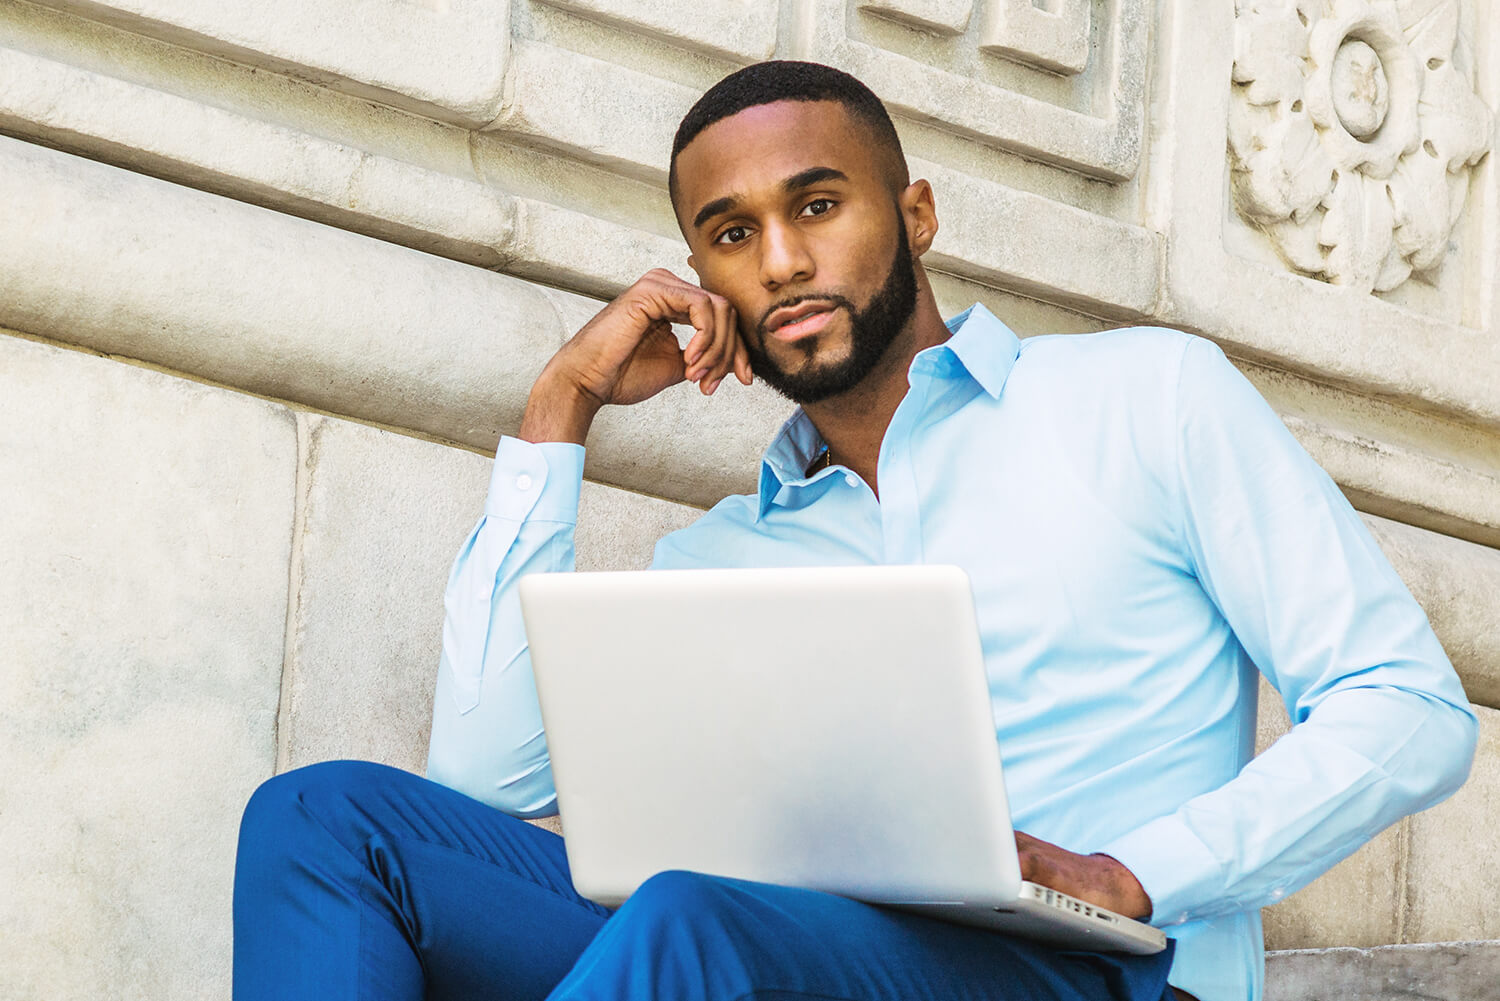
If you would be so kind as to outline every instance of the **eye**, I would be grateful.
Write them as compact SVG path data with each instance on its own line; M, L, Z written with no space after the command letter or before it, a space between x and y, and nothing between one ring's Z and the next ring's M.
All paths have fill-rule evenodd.
M716 237L714 242L718 244L736 244L749 238L749 228L741 225L736 225L727 228Z
M806 216L816 216L825 214L833 208L836 204L832 199L826 198L817 198L806 205L802 210L801 215Z

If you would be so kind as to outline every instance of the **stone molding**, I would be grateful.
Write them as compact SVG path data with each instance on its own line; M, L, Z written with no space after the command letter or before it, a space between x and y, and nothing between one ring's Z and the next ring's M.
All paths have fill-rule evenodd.
M216 0L32 0L41 5L121 27L140 34L281 72L363 97L476 128L494 119L504 102L510 32L510 0L365 0L357 5L339 0L261 0L253 5Z
M498 434L516 428L533 377L560 343L597 311L598 301L559 291L14 140L0 139L0 191L15 208L5 219L10 236L0 242L0 321L13 328L168 367L253 392L489 451ZM732 492L752 491L759 452L791 407L768 391L734 386L703 403L685 385L641 407L606 410L592 440L590 475L602 481L704 506ZM1407 448L1413 475L1388 489L1382 512L1485 540L1497 515L1480 471L1452 466L1458 487L1430 497L1429 459ZM1372 475L1364 451L1319 446L1340 434L1317 419L1290 424L1339 481L1358 485ZM662 427L675 427L673 448L658 447Z
M0 129L98 159L440 255L599 296L610 297L651 267L686 258L682 241L536 198L509 193L473 171L459 176L226 108L5 46L0 38ZM912 170L935 181L944 200L945 221L929 262L935 268L991 287L1118 319L1149 317L1159 298L1160 239L1151 231L913 156ZM656 184L665 184L665 154L676 119L671 114L615 121L592 133L570 124L587 119L588 94L546 84L541 73L529 73L502 121L509 137ZM694 96L688 89L537 42L517 45L517 64L551 67L575 79L604 80L608 91L684 112ZM1028 234L1024 240L994 239L996 232Z
M1266 954L1265 1001L1409 1001L1418 998L1439 1001L1493 1001L1496 983L1500 983L1500 941L1467 941L1392 946L1364 949L1345 948L1290 950Z
M452 128L414 118L370 144L327 136L316 114L295 123L267 119L242 101L258 84L225 68L226 92L183 87L163 55L155 72L129 80L103 48L73 66L66 42L52 45L53 58L28 54L25 44L0 53L0 125L6 132L434 253L598 296L611 295L649 267L684 257L665 207L640 208L659 195L675 115L723 65L765 52L830 59L866 75L895 109L917 160L937 164L976 217L944 223L930 260L944 275L1112 320L1151 319L1211 335L1238 355L1490 428L1500 427L1500 354L1493 345L1500 301L1491 291L1500 272L1497 173L1486 160L1470 173L1472 191L1438 287L1410 280L1396 290L1405 306L1313 280L1241 254L1236 226L1263 243L1225 202L1231 174L1224 152L1237 30L1227 5L1174 2L1152 38L1142 0L1111 5L1060 3L1046 10L1051 31L1085 9L1090 56L1078 73L1038 70L1049 49L1040 35L1026 43L1008 0L817 0L793 9L716 0L688 19L656 0L518 0L506 31L509 81L498 104ZM41 9L24 4L0 12L0 36L28 11L79 10L111 22L160 0L120 0L120 5L54 0ZM581 192L550 189L545 163L572 177L587 168L625 211L599 210ZM540 152L525 182L488 166L508 161L517 143ZM1469 6L1481 54L1494 47L1496 15ZM272 65L194 35L172 39L252 65ZM999 24L1035 59L1018 61L989 45ZM404 16L453 18L417 6L423 0L380 0ZM434 167L414 136L425 126L448 162ZM56 16L42 31L55 40L90 22ZM410 95L386 102L450 121ZM87 44L127 48L145 41L120 33ZM651 60L675 54L684 62L666 79ZM1153 116L1149 171L1143 171L1147 99ZM594 88L558 84L586 77ZM235 140L238 129L267 144ZM1069 246L1064 232L1090 235ZM301 78L329 82L310 69Z
M1101 44L1096 57L1088 61L1091 22L1088 3L1065 0L1058 15L1032 9L1029 1L989 0L982 4L982 30L944 40L931 61L923 57L929 47L898 45L898 40L875 37L842 0L810 0L809 22L790 46L793 56L838 65L862 79L896 112L986 144L1102 180L1120 182L1133 178L1140 166L1143 142L1149 14L1144 0L1125 0L1109 5L1109 23L1100 29ZM1055 79L1047 86L990 84L978 62L997 57L1066 71L1067 86L1059 88ZM940 11L945 5L910 0L892 0L878 5L881 18L952 25L958 19Z
M670 0L535 0L549 6L630 31L646 33L673 44L738 63L748 63L771 58L775 54L780 16L781 0L694 0L691 17L685 17L681 4Z
M533 379L563 340L597 312L599 302L7 138L0 138L0 201L15 208L0 221L0 324L307 406L419 433L489 452L500 433L516 429ZM590 477L703 506L752 487L758 456L791 407L764 388L731 386L705 402L686 383L638 407L605 409L590 439ZM662 429L672 428L673 449L660 448Z
M1381 0L1339 0L1330 6L1319 0L1239 0L1229 137L1236 207L1242 216L1263 229L1295 270L1364 292L1393 290L1412 276L1440 268L1448 256L1449 240L1466 204L1470 169L1488 154L1493 137L1493 114L1474 92L1472 57L1460 30L1460 0L1402 5Z

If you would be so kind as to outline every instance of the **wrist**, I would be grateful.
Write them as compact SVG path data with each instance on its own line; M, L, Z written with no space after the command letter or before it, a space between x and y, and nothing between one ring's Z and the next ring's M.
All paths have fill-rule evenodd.
M1137 878L1131 870L1112 856L1096 853L1093 857L1105 864L1110 874L1110 891L1116 906L1109 908L1124 916L1141 920L1149 919L1153 910L1152 901Z
M553 373L550 364L532 387L517 437L533 443L568 442L583 445L594 418L603 403L567 378Z

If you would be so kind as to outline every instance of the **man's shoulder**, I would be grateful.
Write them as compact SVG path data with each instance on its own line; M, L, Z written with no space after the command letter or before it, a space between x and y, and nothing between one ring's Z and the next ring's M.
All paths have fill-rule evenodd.
M1109 404L1135 406L1152 400L1153 408L1174 398L1188 350L1197 343L1212 348L1212 342L1180 330L1153 326L1133 326L1088 333L1037 335L1024 340L1007 393L1014 389L1028 396L1078 401L1095 400L1100 406Z
M1035 335L1022 341L1020 359L1035 367L1064 366L1066 370L1077 371L1079 366L1110 371L1120 375L1131 373L1158 373L1175 368L1190 344L1204 339L1174 328L1155 326L1130 326L1095 332Z

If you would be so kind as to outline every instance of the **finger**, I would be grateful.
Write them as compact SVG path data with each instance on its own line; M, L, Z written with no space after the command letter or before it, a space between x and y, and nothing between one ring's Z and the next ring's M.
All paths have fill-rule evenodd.
M711 335L696 352L696 357L688 365L688 379L700 382L700 388L707 392L709 383L722 374L724 343L728 335L730 307L725 299L705 293L713 319Z
M728 301L719 297L714 297L714 305L716 329L714 342L708 354L709 360L705 374L705 391L710 394L714 392L733 366L736 339L732 317L733 310Z
M737 377L743 385L748 386L753 385L753 374L751 370L748 351L741 338L737 338L734 369Z
M699 287L685 281L666 269L659 268L647 273L639 284L645 294L642 303L649 318L689 324L695 328L695 334L684 349L684 358L690 366L698 359L714 338L713 319L710 294Z

